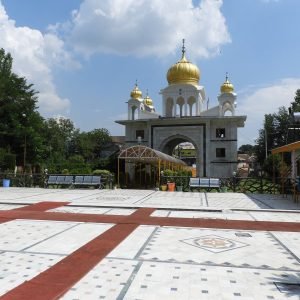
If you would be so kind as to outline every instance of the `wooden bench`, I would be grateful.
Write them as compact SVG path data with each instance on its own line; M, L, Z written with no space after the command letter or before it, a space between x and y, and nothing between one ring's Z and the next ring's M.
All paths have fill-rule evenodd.
M101 177L102 176L82 175L77 175L79 176L75 176L74 184L75 188L77 186L82 186L80 187L87 186L93 186L97 187L97 185L99 189L102 188Z
M220 191L220 187L221 183L220 179L216 178L201 178L198 177L194 178L190 178L189 185L190 190L192 190L194 188L205 188L209 190L216 189L219 191Z
M46 187L51 186L49 185L64 186L62 185L68 186L72 186L73 184L73 176L65 175L49 175L49 177L46 183Z

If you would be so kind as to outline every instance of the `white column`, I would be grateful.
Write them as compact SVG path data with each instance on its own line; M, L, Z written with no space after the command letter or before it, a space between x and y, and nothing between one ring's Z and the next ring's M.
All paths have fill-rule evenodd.
M173 115L171 116L176 117L176 99L173 99Z
M187 99L184 99L184 116L188 116L188 108Z
M199 116L200 114L199 100L197 101L196 102L196 115Z

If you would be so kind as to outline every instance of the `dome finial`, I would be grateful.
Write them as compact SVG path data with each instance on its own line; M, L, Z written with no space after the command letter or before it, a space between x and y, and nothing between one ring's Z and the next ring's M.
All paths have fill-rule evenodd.
M172 84L177 84L181 83L187 84L198 85L199 83L200 76L200 72L197 66L188 61L185 56L186 49L185 44L185 39L182 39L182 58L168 70L167 74L167 78L169 85Z
M136 79L134 88L131 92L130 94L131 98L136 99L142 98L142 92L139 90L137 82L137 79Z
M182 39L182 45L183 43L182 48L182 59L185 55L186 50L185 45L185 39Z
M144 104L148 106L153 106L153 102L151 98L149 97L148 92L148 88L146 91L146 97L144 99Z
M229 81L228 72L226 72L226 76L225 81L221 86L220 89L221 93L232 93L234 92L234 88L233 84Z

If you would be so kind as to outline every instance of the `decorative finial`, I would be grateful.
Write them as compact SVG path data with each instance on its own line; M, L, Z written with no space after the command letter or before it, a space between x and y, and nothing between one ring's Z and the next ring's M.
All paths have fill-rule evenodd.
M228 72L226 72L226 81L228 81Z
M148 89L146 89L146 97L148 97Z
M135 84L136 88L138 85L137 80L136 78Z
M182 57L184 57L185 53L185 39L183 39L182 42L183 43L182 50Z

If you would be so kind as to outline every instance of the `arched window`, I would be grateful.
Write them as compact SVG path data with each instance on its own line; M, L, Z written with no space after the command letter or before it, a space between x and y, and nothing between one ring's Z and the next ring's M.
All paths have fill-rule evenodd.
M182 97L178 97L180 98L177 98L176 105L176 116L178 116L182 117L184 114L184 99Z
M131 119L133 120L137 119L137 107L136 106L132 106L131 109Z
M188 105L189 109L188 114L190 116L196 116L196 99L194 97L190 97L188 100Z
M224 116L233 116L233 109L231 103L227 102L226 101L223 105L222 109L223 115Z
M224 116L233 116L233 114L231 110L229 109L228 109L224 112Z

